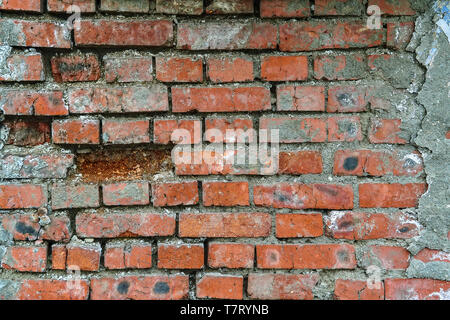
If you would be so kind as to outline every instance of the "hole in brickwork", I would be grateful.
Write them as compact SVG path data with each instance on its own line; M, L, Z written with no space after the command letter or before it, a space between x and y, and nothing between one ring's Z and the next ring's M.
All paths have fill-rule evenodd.
M76 159L77 173L81 174L83 180L87 182L121 181L130 180L149 179L155 174L173 171L173 165L171 159L171 154L170 150L156 150L134 149L132 150L104 150L83 154L79 154Z

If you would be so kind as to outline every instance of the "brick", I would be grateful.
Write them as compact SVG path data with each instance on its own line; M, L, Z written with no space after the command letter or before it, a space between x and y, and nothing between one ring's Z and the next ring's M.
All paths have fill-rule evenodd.
M434 250L426 248L423 248L419 253L414 256L414 259L419 260L425 263L434 262L438 262L438 261L450 263L450 253L444 252L445 251Z
M0 4L0 10L11 11L17 11L36 12L41 13L42 11L41 0L8 0L1 3Z
M322 79L331 80L355 80L363 78L366 74L366 66L363 55L357 54L351 55L323 56L319 56L314 59L314 78L318 80Z
M277 111L325 111L325 88L322 86L299 86L284 85L280 86L277 86Z
M99 80L101 74L100 63L97 56L93 54L88 54L84 55L76 55L56 56L51 59L51 65L53 76L56 82L71 82L94 81Z
M21 246L15 245L10 247L7 247L6 251L1 260L1 265L3 269L9 270L13 270L21 272L45 272L47 263L47 246Z
M14 120L10 121L4 121L3 123L4 127L8 129L8 136L5 144L10 144L18 146L34 146L43 144L51 141L50 127L49 123L45 122L39 122L23 120Z
M163 244L159 243L158 246L158 268L163 269L202 269L204 264L204 249L203 244Z
M287 18L302 17L306 17L310 16L310 5L309 0L261 0L260 5L260 13L262 18L281 17Z
M0 159L0 178L11 179L38 178L66 178L68 169L74 164L74 156L71 154L58 154L43 155L35 155L33 154L24 156L20 155L7 155Z
M69 90L69 107L70 113L80 114L95 113L123 113L168 111L169 106L168 101L168 94L166 86L156 85L152 85L145 87L140 87L102 88L79 88Z
M75 289L73 279L65 280L41 279L25 279L20 282L14 282L14 286L18 288L12 299L19 300L87 300L89 295L89 283L88 280L80 279L76 288Z
M105 215L94 212L82 212L76 216L76 231L78 236L90 238L118 238L167 236L173 235L175 231L175 216L170 214L161 214L149 212L150 211L142 209L137 212L130 211L116 212L112 212Z
M71 5L75 5L79 7L80 8L80 12L85 13L94 13L96 10L96 4L95 0L72 0L68 1L62 0L47 0L47 10L50 12L56 12L60 13L63 12L67 12L69 8Z
M407 144L407 140L404 138L405 133L401 130L401 119L373 119L370 126L369 131L369 142L373 143Z
M182 1L174 0L156 0L156 12L161 13L171 14L190 15L201 15L203 12L203 0L186 0Z
M385 299L388 300L447 300L445 293L450 290L450 281L443 281L428 279L385 279Z
M274 130L278 130L279 138L279 143L292 143L315 142L325 142L327 137L326 126L326 120L317 118L289 117L260 117L259 129L263 129L268 130L270 136L273 129Z
M335 284L334 297L335 300L384 300L384 287L383 282L378 283L378 287L375 283L372 288L369 287L367 281L353 280L349 280L337 279Z
M226 56L220 56L216 57L207 57L207 68L208 76L211 81L215 83L240 82L254 81L254 68L253 61L251 57L243 56L236 57Z
M101 247L99 243L91 244L83 244L73 243L66 245L67 253L67 267L72 270L93 271L97 271L99 270L101 251L102 251Z
M57 183L52 186L51 197L52 195L52 209L81 208L91 208L99 207L99 189L97 185L85 184L67 184Z
M152 267L152 245L149 243L107 243L104 256L104 264L107 269L147 269Z
M249 189L248 182L205 182L202 184L203 188L203 202L204 206L249 206Z
M245 112L270 110L271 106L270 95L270 90L265 87L172 87L172 111L176 113L193 111L204 112Z
M372 266L370 265L378 266L385 270L406 270L409 265L409 251L404 248L400 247L390 246L370 246L364 254L362 262L364 266Z
M323 225L322 216L320 213L300 214L296 214L291 213L287 214L276 214L276 238L289 238L312 237L318 237L323 235Z
M51 116L68 115L68 110L64 103L62 91L58 91L40 92L24 90L8 90L1 94L0 95L0 109L7 115L34 115Z
M205 118L205 140L214 143L232 143L239 142L237 143L254 142L255 138L253 128L253 123L252 119L248 118L243 118L215 117Z
M356 263L355 250L353 246L346 244L325 244L303 245L292 245L257 245L256 247L258 268L269 269L352 269L356 268Z
M188 50L234 50L251 49L255 50L270 49L275 49L277 45L277 27L269 23L248 22L246 23L210 22L198 24L186 22L178 24L177 48Z
M366 48L379 46L383 44L384 30L368 29L365 22L353 21L339 22L341 21L321 22L297 21L299 22L287 22L279 26L280 40L279 47L281 51L308 51L328 49ZM322 36L327 33L327 37Z
M254 245L250 244L232 243L228 243L210 242L208 249L208 266L211 268L227 268L231 269L242 268L253 268L254 262L254 257L255 249Z
M206 6L206 13L209 14L250 14L254 12L254 0L213 0L209 1L209 5Z
M100 7L100 11L109 12L116 12L137 13L148 13L150 8L148 0L101 0Z
M303 174L317 174L322 173L322 169L323 165L321 153L317 151L298 151L294 152L279 152L279 166L278 174L302 175Z
M261 274L251 273L248 277L248 287L247 289L249 298L253 299L276 300L312 300L314 297L313 290L319 279L318 274L309 274L305 275L295 274Z
M265 213L181 213L179 221L179 233L180 237L188 237L192 238L196 237L225 238L245 237L247 238L264 237L269 235L271 230L271 218L269 214Z
M55 270L65 270L66 268L67 253L66 246L64 245L59 244L56 244L52 245L52 255L51 253L52 269Z
M369 0L368 4L369 6L374 5L380 7L382 14L387 15L415 15L416 13L411 7L412 5L410 0L400 0L396 1L382 0Z
M365 87L353 86L347 86L333 86L328 89L328 101L327 112L363 112L368 110L369 99L367 95L367 90Z
M0 19L0 29L5 31L0 36L0 45L18 47L31 47L54 48L61 48L70 49L71 47L70 34L63 23L44 22L10 19Z
M206 274L200 278L197 282L196 294L197 298L231 299L238 300L243 300L243 276L235 276L216 274Z
M0 184L0 209L17 209L34 208L38 208L47 204L47 190L46 186L42 185L24 184Z
M154 119L154 143L159 144L167 144L171 143L182 144L197 144L201 142L202 122L199 120L172 120Z
M150 124L149 120L141 120L129 119L125 120L121 119L107 119L102 121L102 140L104 144L131 144L148 143L150 142L150 138L149 134Z
M45 72L44 68L42 55L39 53L35 53L29 52L31 53L9 54L2 64L0 70L0 82L14 82L45 81Z
M100 124L99 120L93 119L66 119L64 120L54 120L52 123L52 139L53 143L58 144L100 144Z
M178 300L187 298L189 291L189 275L147 275L145 276L126 276L111 278L106 277L94 279L91 279L91 299L96 300Z
M364 13L364 5L362 0L316 0L314 6L315 4L314 11L314 15L325 16L337 16L335 15L343 16L354 15L358 16Z
M423 171L423 161L421 155L417 151L410 153L402 153L394 151L383 150L379 151L365 150L339 150L335 153L333 174L338 175L375 176L391 175L398 176L415 176Z
M392 22L387 24L387 46L399 50L404 50L410 41L415 27L414 22Z
M306 80L308 76L308 58L305 56L268 56L261 59L261 78L266 81L287 81Z
M136 20L130 21L90 20L82 20L80 23L80 28L74 30L74 38L76 46L131 46L140 47L171 46L173 38L173 26L172 21L164 20Z
M198 181L193 181L191 182L169 183L156 183L152 184L152 200L155 207L173 206L184 205L193 205L198 204L199 200Z
M324 218L326 229L326 235L338 239L359 240L382 239L408 239L419 235L422 228L415 218L405 213L399 212L390 214L380 213L346 212L342 212L334 211Z
M150 203L149 196L149 186L147 182L122 182L124 183L106 184L102 186L103 194L103 203L108 206L127 205L146 205Z
M50 215L52 216L43 217L46 225L41 226L39 223L39 217L36 217L36 214L10 214L1 218L1 226L7 236L12 239L20 241L33 241L41 239L46 240L67 242L71 236L70 219L66 214ZM48 224L48 219L50 220Z
M360 207L365 208L387 208L394 207L398 208L417 207L419 198L427 191L427 184L423 183L415 183L401 184L397 183L391 184L373 183L359 184L359 197Z
M156 59L156 77L159 81L164 82L203 82L203 61L201 58L187 57L162 57L158 56Z
M255 205L277 208L304 209L349 209L353 208L353 192L350 185L313 184L311 185L295 183L279 183L275 185L258 185L253 187L253 196Z
M331 142L343 141L347 142L360 141L363 139L360 118L359 116L351 116L347 117L335 117L327 119L328 131L328 141Z
M152 57L132 57L134 56L127 57L105 56L103 59L105 67L105 78L106 82L116 82L120 83L135 82L148 82L153 80L153 66Z

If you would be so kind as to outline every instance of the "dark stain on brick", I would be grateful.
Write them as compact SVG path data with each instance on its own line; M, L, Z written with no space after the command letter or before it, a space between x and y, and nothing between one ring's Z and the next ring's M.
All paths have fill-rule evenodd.
M340 223L339 226L340 229L346 229L353 226L353 222L351 221L344 221Z
M125 294L128 293L129 287L130 286L129 282L125 281L121 281L117 287L117 291L121 294Z
M29 234L33 236L37 236L38 234L37 230L36 230L31 226L28 225L23 222L20 221L15 224L15 230L20 233L25 235L28 234Z
M170 288L167 282L157 282L154 287L153 290L154 293L157 294L167 294L170 290Z
M409 228L407 227L402 227L402 228L398 230L402 233L404 233L409 231Z
M346 93L342 93L337 95L337 98L341 106L345 107L354 106L355 104L355 102L351 94Z
M350 171L354 170L358 165L358 163L359 161L357 157L349 157L345 159L343 166L345 170Z
M84 154L79 154L76 159L76 164L78 172L82 174L82 179L87 182L121 181L146 179L158 173L164 172L173 171L173 164L171 158L171 154L170 150L154 150L135 149L131 150L105 150Z
M338 195L338 191L332 186L321 185L317 185L316 187L319 191L324 192L328 194L329 194L334 197Z
M339 251L337 252L337 256L339 260L339 261L344 263L349 261L349 257L347 252L345 251Z

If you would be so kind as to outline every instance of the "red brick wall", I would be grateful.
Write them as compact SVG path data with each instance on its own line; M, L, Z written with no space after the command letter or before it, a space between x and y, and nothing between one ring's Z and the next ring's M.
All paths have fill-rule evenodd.
M408 279L406 271L411 257L407 242L422 231L413 210L427 189L421 156L411 139L420 129L414 120L406 120L400 104L408 108L415 94L409 85L421 77L420 69L405 49L414 29L414 22L418 14L409 0L393 1L223 0L151 1L73 0L82 12L80 26L72 31L66 29L68 1L54 0L0 1L0 46L0 107L3 112L0 199L0 282L15 284L13 294L0 285L0 299L174 299L199 298L262 299L426 299L450 287L449 282L427 279ZM252 129L280 130L280 154L274 171L266 173L260 166L220 165L219 161L228 155L199 152L213 161L193 164L174 164L170 153L174 146L173 130L182 129L191 134L184 144L234 142L236 137L204 137L205 130ZM381 29L366 28L366 8L375 3L383 12ZM379 287L370 287L368 279L372 267L380 272ZM68 279L67 270L78 269L81 278L75 287ZM405 80L398 77L398 66L408 70ZM430 260L432 255L422 251L415 259Z

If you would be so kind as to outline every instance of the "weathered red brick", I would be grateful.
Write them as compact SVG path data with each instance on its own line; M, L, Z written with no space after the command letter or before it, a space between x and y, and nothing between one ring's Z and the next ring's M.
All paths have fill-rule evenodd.
M100 4L100 11L109 12L115 12L138 13L145 13L149 12L150 6L149 1L143 0L133 1L113 0L102 0Z
M315 79L338 80L355 80L363 78L366 74L366 66L363 55L359 54L353 54L351 55L323 56L319 56L314 59L314 75Z
M322 173L322 168L323 166L321 153L317 151L298 151L296 152L280 152L279 157L278 174L290 174L294 175L309 174L317 174Z
M396 1L384 0L369 0L368 4L369 6L374 5L378 6L381 10L382 14L389 15L414 15L417 13L412 9L411 5L411 1L409 0L400 0Z
M0 19L0 29L5 31L0 36L0 45L27 47L59 48L71 49L71 37L70 33L63 23L33 21L10 19Z
M229 56L216 56L212 57L207 57L207 67L208 76L211 81L216 83L235 82L239 82L254 81L254 67L252 58L247 56L241 56L237 57Z
M380 281L378 285L374 284L371 288L368 285L367 281L355 280L349 280L337 279L335 285L334 298L337 300L384 300L384 284Z
M182 244L158 243L158 268L167 269L202 269L204 265L204 249L203 244Z
M411 39L415 26L414 22L395 22L387 23L387 46L398 50L402 50L406 48Z
M211 117L205 119L206 132L205 133L205 140L214 143L236 143L234 142L242 143L249 142L254 142L255 136L253 129L253 123L252 119L248 118Z
M191 205L198 204L199 200L198 181L193 181L191 182L169 183L156 183L152 184L152 202L155 207L173 206L184 205Z
M202 136L202 122L199 120L174 120L154 119L154 143L159 144L167 144L171 143L182 144L197 144L201 142Z
M40 155L36 154L24 155L7 155L0 159L0 166L3 168L0 171L0 178L12 179L19 178L65 178L67 175L67 170L74 164L74 156L71 154L56 154Z
M51 64L53 76L56 82L70 82L91 81L95 81L99 80L101 74L100 65L97 55L91 54L87 54L85 55L76 55L56 56L51 59Z
M94 271L98 271L100 263L100 258L102 249L99 243L92 244L82 243L81 244L75 243L71 243L66 246L67 252L67 259L66 263L68 268L73 270Z
M80 8L80 12L87 13L92 13L96 11L96 1L94 0L72 0L68 1L64 0L47 0L47 10L50 12L56 12L60 13L63 12L67 12L69 8L71 5L75 5L79 7Z
M423 248L419 253L414 256L414 260L415 259L419 260L425 263L434 262L438 261L450 263L450 253L448 253L444 251L434 250L426 248Z
M82 208L99 207L99 189L97 185L85 184L67 184L57 183L53 184L51 193L52 199L52 209L78 208Z
M269 214L265 213L256 213L181 213L179 220L179 235L182 237L192 237L230 238L241 237L251 238L269 236L271 229L271 218Z
M105 251L104 260L104 264L107 269L146 269L152 267L152 245L149 243L137 243L107 243Z
M149 129L150 130L150 120L125 119L106 119L102 121L102 140L104 144L129 144L150 143Z
M311 300L315 297L312 291L316 285L319 279L318 274L309 274L305 275L295 274L259 274L251 273L248 278L248 289L247 287L248 294L251 299L289 300Z
M40 53L36 53L30 52L31 53L11 54L9 55L4 62L4 64L0 70L0 82L11 82L18 81L16 82L35 81L45 81L45 74L42 56Z
M377 246L373 245L369 246L362 259L362 263L367 266L375 265L380 267L386 270L404 270L408 268L409 264L409 260L410 254L405 248L393 246Z
M226 299L243 300L243 276L235 276L216 274L207 274L203 276L197 282L196 294L197 298L205 298Z
M187 298L189 291L189 275L146 275L144 276L129 276L110 278L95 278L91 279L91 299L96 300L178 300Z
M365 87L355 86L350 86L346 85L344 86L333 86L328 89L328 101L327 112L362 112L367 111L367 107L369 102L369 98L367 94L367 90Z
M277 111L325 111L325 88L322 86L299 86L284 85L280 86L277 86Z
M203 188L203 202L204 206L249 206L249 189L248 182L205 182L202 184Z
M365 48L379 46L383 44L384 33L384 29L368 29L365 22L353 21L339 22L341 21L322 22L296 21L298 22L288 22L280 25L279 29L280 35L280 43L279 47L281 51L305 51L329 49ZM327 33L327 37L322 36Z
M105 56L103 59L105 66L105 80L108 82L117 82L121 83L126 82L145 82L153 80L153 57L127 56Z
M249 23L209 22L199 24L188 22L178 23L177 48L189 50L231 50L252 49L256 50L267 49L275 49L277 45L277 27L269 23L247 22Z
M92 238L110 238L133 237L142 237L169 236L174 234L175 230L175 216L171 214L163 214L153 213L147 210L142 209L137 212L133 211L113 212L107 214L103 214L94 212L82 212L76 216L76 231L78 236Z
M249 14L254 12L254 0L211 0L206 7L206 13L209 14Z
M53 143L58 144L100 144L100 124L99 120L95 119L66 119L64 120L54 120L52 123L52 139Z
M51 254L52 268L54 270L65 270L66 268L67 254L66 246L64 245L59 244L56 244L52 245L52 256Z
M369 141L372 143L381 143L402 144L406 144L407 142L405 134L401 128L401 119L373 119L370 126L369 131Z
M349 209L353 208L353 191L350 185L313 184L311 185L294 183L280 183L273 185L258 185L254 186L253 196L255 205L260 206L264 206L278 208L303 209Z
M314 15L325 16L329 16L329 15L333 16L340 15L338 16L356 15L358 16L362 14L364 10L364 5L362 0L316 0L314 4Z
M156 0L156 12L161 13L171 14L190 15L201 15L203 12L203 0L185 0L181 1L177 0Z
M45 272L47 264L47 246L24 246L14 245L7 248L1 260L1 267L8 270L8 269L13 270L24 272Z
M156 59L156 77L159 81L166 82L203 82L203 61L201 58L187 57L167 57L158 56Z
M0 184L0 209L7 209L38 208L46 204L47 204L47 189L45 185L21 184Z
M450 281L443 281L428 279L385 279L385 299L388 300L446 300L448 299L446 295L450 288Z
M23 120L15 120L7 121L7 120L2 123L8 129L8 137L6 140L6 144L10 144L18 146L31 146L40 145L51 141L50 125L46 122L39 122Z
M314 118L292 117L261 117L259 123L259 128L267 130L269 133L269 142L270 140L272 130L278 130L279 138L279 143L292 143L315 142L325 142L327 138L326 125L326 119Z
M328 131L328 141L331 142L343 141L347 142L360 141L363 139L361 124L359 116L347 117L334 117L327 119Z
M68 110L64 103L62 91L56 91L42 92L23 90L9 90L0 94L0 109L7 115L32 115L53 116L66 115L68 114Z
M355 247L347 244L323 244L297 245L287 244L285 245L257 245L256 247L258 268L269 269L354 269L356 266Z
M399 208L412 207L417 207L419 198L424 194L427 189L427 184L423 183L412 183L404 184L394 183L392 184L374 183L359 184L359 197L360 207L365 208L384 208L395 207Z
M5 0L7 1L2 1L0 4L0 10L11 11L17 11L38 12L42 12L42 7L41 0Z
M331 213L324 218L326 226L326 234L331 237L338 239L359 240L382 239L406 239L414 237L418 235L422 228L415 218L405 213L399 212L390 214L380 213L344 212L336 212Z
M308 76L308 60L307 56L268 56L261 59L261 79L268 81L287 81L306 80Z
M81 279L76 282L72 279L66 280L38 279L34 280L26 279L21 282L16 282L18 289L14 296L9 298L20 300L87 300L89 295L89 283L87 280Z
M235 243L228 243L210 242L208 249L208 266L212 268L228 268L232 269L237 268L253 268L254 262L255 247L251 244Z
M287 18L300 17L306 17L310 16L310 5L309 0L260 0L260 9L261 17L265 18L276 17L283 17Z
M287 214L276 214L276 234L277 238L288 238L311 237L318 237L323 235L323 225L322 216L320 213L298 214L291 213Z
M129 205L146 205L150 203L149 196L149 184L146 182L122 182L124 183L106 184L102 186L103 196L103 203L108 206Z
M201 112L236 112L269 110L271 108L270 91L267 87L258 87L172 87L172 112L187 112L195 110Z
M157 46L171 46L173 38L173 25L172 21L164 20L135 20L131 21L95 20L82 20L80 23L80 28L74 30L74 39L77 46L129 46L144 47Z

